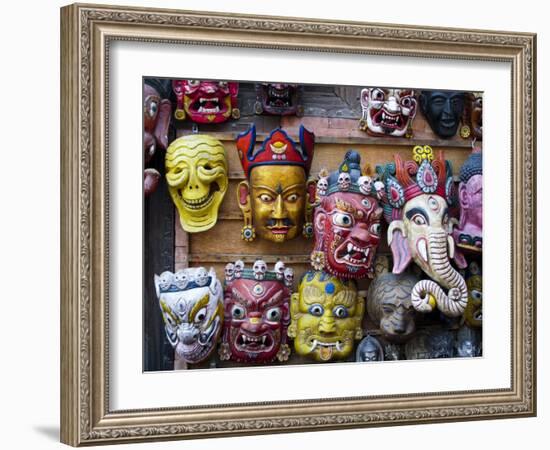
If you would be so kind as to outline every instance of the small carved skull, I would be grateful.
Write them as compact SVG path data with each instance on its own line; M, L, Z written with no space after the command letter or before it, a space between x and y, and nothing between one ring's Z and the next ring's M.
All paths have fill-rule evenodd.
M376 193L378 199L381 200L385 197L385 188L384 183L380 181L376 181L375 183L374 181L374 186Z
M241 260L237 260L234 265L234 277L237 278L241 278L243 270L244 270L244 262Z
M267 271L267 266L264 260L258 260L254 263L253 268L254 278L260 281L264 279Z
M284 277L285 265L283 261L277 261L274 267L274 270L276 274L277 279L279 280L283 280Z
M159 284L158 282L160 289L167 290L173 282L174 276L171 271L165 271L160 275Z
M340 189L346 191L350 188L351 182L351 178L350 174L346 172L343 172L339 174L338 181L338 185Z
M372 188L373 184L373 180L370 176L366 175L359 177L358 182L360 191L365 195L370 195L371 193Z
M234 279L235 273L235 265L232 263L228 263L225 267L225 281L228 282L232 281Z
M317 183L317 192L319 196L325 196L327 193L328 188L329 184L328 181L328 177L320 177Z
M202 287L206 285L208 281L208 273L206 269L202 267L201 267L199 268L198 268L195 274L195 281L197 285Z
M294 278L294 273L293 269L289 267L284 269L284 279L285 285L289 288L291 288L293 284Z
M187 274L183 271L179 271L175 273L174 278L174 282L179 289L183 289L187 286L188 282L188 278Z

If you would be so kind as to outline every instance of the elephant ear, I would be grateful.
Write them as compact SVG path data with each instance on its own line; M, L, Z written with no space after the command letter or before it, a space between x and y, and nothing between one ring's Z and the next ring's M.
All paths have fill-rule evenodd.
M395 221L390 224L390 228L387 230L393 257L393 273L398 274L402 273L410 263L412 258L411 255L406 238L403 233L400 226L399 221Z

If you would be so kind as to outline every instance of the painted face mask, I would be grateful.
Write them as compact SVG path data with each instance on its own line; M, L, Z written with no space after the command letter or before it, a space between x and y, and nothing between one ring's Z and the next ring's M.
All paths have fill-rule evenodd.
M399 155L395 155L395 164L388 164L382 171L385 187L384 203L385 216L389 223L388 232L388 242L391 246L393 257L393 273L398 274L402 273L412 260L433 280L421 280L413 288L411 298L414 308L421 312L431 312L436 305L443 314L450 317L458 317L463 313L467 303L467 288L463 277L451 266L450 259L455 256L454 241L451 236L452 224L448 211L448 204L452 180L450 164L445 162L442 151L435 160L431 146L416 146L413 150L414 161L402 161ZM441 286L449 289L446 294Z
M280 243L290 240L302 233L308 238L311 234L311 217L314 200L314 182L307 183L307 179L312 162L314 147L314 135L303 127L300 128L300 145L296 144L283 130L278 128L272 131L259 148L256 148L256 133L254 125L247 132L238 136L237 141L238 154L247 180L240 183L237 190L237 200L244 217L244 224L241 235L242 239L248 242L253 241L257 235L262 238L273 242Z
M230 277L225 280L226 285L224 302L225 312L225 323L223 337L223 343L220 349L220 356L222 360L231 360L239 362L256 363L269 363L275 360L286 361L291 353L287 342L287 328L290 321L289 305L290 289L283 279L279 277L277 272L268 270L265 261L257 260L251 269L243 268L238 278Z
M371 135L376 136L413 137L412 122L416 115L417 107L417 102L414 96L414 91L401 89L366 88L361 91L361 96L362 118L360 122L360 128Z
M181 137L172 142L167 150L165 160L166 178L170 195L178 211L182 228L186 231L191 233L205 231L213 227L217 220L218 210L227 190L228 185L227 164L225 149L221 142L207 135L194 134Z
M144 131L143 142L144 162L146 166L153 157L157 149L165 150L168 144L168 132L172 107L171 102L167 99L168 95L168 81L153 79L146 79L144 83L143 98L143 117ZM146 168L144 175L144 191L145 195L149 195L156 190L160 179L160 174L155 168Z
M379 323L379 327L384 338L392 342L403 342L407 340L412 336L416 329L416 312L411 301L411 291L419 280L414 275L407 273L397 274L389 273L385 273L377 276L370 285L367 294L367 309L369 316L375 323Z
M266 113L272 115L292 115L303 116L303 107L301 103L303 87L296 84L272 83L259 83L255 85L256 93L255 113L258 114Z
M209 272L203 267L185 269L174 273L167 271L154 277L155 287L165 326L166 337L181 360L192 364L200 362L208 358L215 346L222 327L223 319L222 287L212 267Z
M217 81L193 80L173 80L172 85L176 98L176 109L174 115L177 120L183 120L187 117L192 121L196 123L219 123L227 121L231 117L237 120L240 116L237 99L239 85L237 82Z
M465 93L465 105L464 110L463 125L460 131L461 137L466 139L472 137L478 140L482 140L483 135L482 130L482 106L483 102L481 94L469 93Z
M291 307L291 325L289 329L289 336L294 338L294 347L297 353L321 362L345 359L352 353L355 340L360 340L363 334L361 326L364 310L364 299L358 296L354 282L341 280L324 272L307 272L301 280L298 293L292 294Z
M458 194L460 206L460 220L458 225L453 232L453 236L458 249L462 252L477 253L481 253L482 249L483 187L483 179L482 154L479 149L475 149L470 155L461 168L460 173L460 181L458 189Z
M454 91L421 91L419 99L422 110L433 132L440 137L445 138L449 138L456 135L464 109L464 92Z
M483 303L482 280L481 274L473 273L465 280L468 288L468 303L464 312L464 321L469 327L478 328L482 327L482 309Z
M384 350L378 339L372 336L367 336L358 344L356 352L356 362L365 362L384 361Z
M314 229L315 243L311 258L312 266L317 270L324 270L340 278L357 279L374 276L373 262L380 239L380 222L383 210L379 206L372 178L368 175L361 173L360 156L357 151L348 151L339 169L326 177L327 188L324 195L319 194L319 203L314 212Z

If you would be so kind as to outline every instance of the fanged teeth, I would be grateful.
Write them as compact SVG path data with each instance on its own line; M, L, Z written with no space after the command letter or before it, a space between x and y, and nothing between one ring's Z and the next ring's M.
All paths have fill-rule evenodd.
M337 341L333 343L329 342L320 342L316 339L314 339L310 345L310 351L311 351L315 350L317 346L324 347L336 347L337 351L342 351L343 347L342 343L341 341Z
M213 108L205 108L201 106L198 110L199 113L203 113L208 114L221 112L220 111L219 105Z
M260 337L246 336L248 335L241 334L240 337L240 341L241 341L243 345L254 344L260 344L260 342L262 346L266 346L267 336L263 335Z

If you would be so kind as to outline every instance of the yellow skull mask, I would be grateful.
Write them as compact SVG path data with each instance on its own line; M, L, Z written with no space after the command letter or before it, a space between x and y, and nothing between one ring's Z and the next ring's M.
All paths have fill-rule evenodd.
M360 340L363 334L361 326L364 310L364 299L358 296L354 281L343 281L324 272L307 272L301 281L298 292L291 296L291 324L288 330L288 335L294 339L294 346L297 353L308 356L318 361L327 361L347 358L352 353L355 340Z
M214 226L217 220L218 210L228 187L227 164L225 149L221 142L207 135L194 134L181 137L172 142L167 150L165 162L166 170L166 177L170 194L179 214L182 228L186 231L191 233L205 231Z

